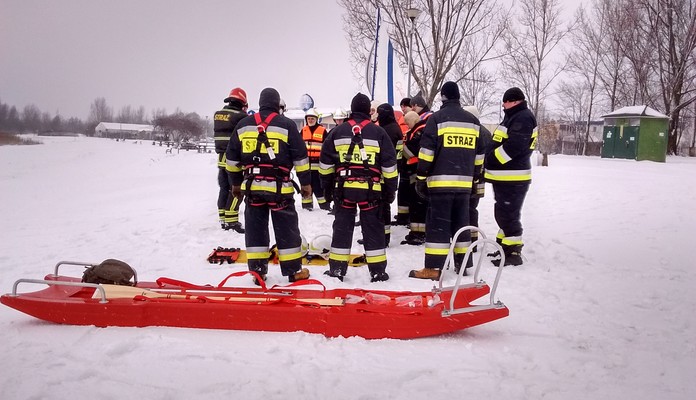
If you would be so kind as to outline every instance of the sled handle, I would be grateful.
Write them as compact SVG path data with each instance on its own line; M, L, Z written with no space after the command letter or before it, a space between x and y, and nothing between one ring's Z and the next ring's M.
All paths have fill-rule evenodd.
M454 262L454 248L456 244L456 239L466 230L479 232L480 238L472 243L467 250L454 286L452 295L450 301L450 310L454 309L454 302L458 291L461 284L461 280L465 271L467 262L472 256L472 248L481 248L478 250L485 254L486 245L489 244L501 252L501 266L498 270L493 284L490 289L490 306L495 304L495 295L502 271L505 260L505 255L501 247L497 242L487 238L484 232L478 227L469 225L461 228L454 234L450 247L439 281L439 289L442 290L445 269L449 269ZM482 264L483 258L479 258L474 273L474 285L479 282L479 274Z
M98 290L100 298L99 303L108 303L106 296L106 292L102 286L98 284L77 282L57 281L52 280L30 279L18 279L13 285L12 293L9 295L12 297L17 297L17 288L20 283L30 283L51 285L66 286L80 287L91 288L95 288L95 295Z
M54 269L53 277L58 277L59 267L62 265L70 265L87 267L91 267L101 264L99 263L91 263L75 261L59 261L56 265ZM133 279L137 284L138 280L137 272L135 269L131 267L133 271L134 275Z

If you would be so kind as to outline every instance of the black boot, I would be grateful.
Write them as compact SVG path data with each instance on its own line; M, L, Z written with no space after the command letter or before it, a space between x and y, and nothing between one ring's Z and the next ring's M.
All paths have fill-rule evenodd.
M524 264L521 256L521 250L524 245L515 245L511 246L503 245L503 250L505 254L505 262L503 266L518 266ZM500 259L492 260L492 262L496 267L500 267Z
M243 234L245 233L245 229L243 227L240 222L234 222L230 223L227 223L227 228L226 226L225 230L232 230L238 233Z
M419 246L424 244L425 240L425 233L423 232L411 232L405 236L405 240L401 242L402 245L406 244L410 245Z
M382 271L381 272L371 273L371 282L377 282L386 281L389 279L389 275L386 272Z

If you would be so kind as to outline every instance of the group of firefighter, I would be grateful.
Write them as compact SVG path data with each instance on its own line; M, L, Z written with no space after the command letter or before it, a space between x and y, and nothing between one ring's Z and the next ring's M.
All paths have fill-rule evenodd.
M334 215L327 275L342 280L347 273L358 209L365 257L372 282L388 281L386 248L390 243L390 225L408 225L410 231L400 244L423 245L425 249L424 268L409 271L410 278L438 280L454 239L454 270L460 273L466 252L478 234L468 230L453 238L460 228L469 225L478 226L478 201L484 194L485 181L492 184L495 199L494 216L500 229L496 237L505 255L504 265L521 265L522 234L521 209L531 181L530 155L537 142L536 120L519 88L510 88L503 95L504 118L492 134L480 123L478 110L474 106L461 107L458 84L447 81L440 90L441 108L433 113L421 95L401 100L401 114L395 113L391 105L374 103L361 92L352 97L350 114L339 108L332 116L337 125L328 131L319 122L320 115L312 107L305 112L305 124L300 131L294 121L284 116L285 104L276 89L266 88L260 92L258 112L248 115L246 91L235 87L226 99L224 108L215 113L214 125L219 187L218 208L222 229L244 233L249 270L256 273L255 283L266 278L270 258L269 215L272 219L281 273L292 282L309 278L309 270L302 267L303 246L294 199L296 191L301 193L303 209L312 210L315 196L319 207ZM245 202L245 230L238 219L241 200ZM488 254L497 267L501 261L500 252ZM397 216L392 222L391 205L397 199ZM470 256L465 269L472 265Z

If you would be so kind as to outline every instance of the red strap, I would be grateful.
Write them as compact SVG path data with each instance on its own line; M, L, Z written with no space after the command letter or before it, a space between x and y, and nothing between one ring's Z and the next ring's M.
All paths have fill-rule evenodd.
M360 134L362 130L365 126L371 122L369 119L364 120L359 124L354 121L354 120L350 119L346 122L351 126L353 134L356 135L356 134Z
M159 287L163 287L168 284L182 288L189 289L210 289L214 287L210 285L198 285L191 283L183 281L165 277L161 277L156 280L156 282Z
M307 280L302 280L294 282L284 286L279 285L275 285L271 287L271 290L276 289L283 288L287 288L299 286L314 285L319 285L322 287L322 291L326 292L326 289L325 285L321 282L317 280L313 279L305 279Z
M229 278L242 276L250 274L254 277L263 290L263 291L267 291L268 290L264 280L260 277L258 273L254 271L238 271L240 272L236 272L229 275L218 284L217 287L223 287Z
M274 112L272 112L266 117L264 121L261 121L261 117L260 113L255 113L254 116L257 127L261 127L263 129L258 131L261 132L266 130L268 126L272 121L278 114Z

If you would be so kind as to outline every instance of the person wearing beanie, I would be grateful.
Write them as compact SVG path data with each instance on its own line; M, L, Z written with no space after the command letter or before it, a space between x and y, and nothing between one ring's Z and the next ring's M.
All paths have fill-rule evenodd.
M231 136L237 123L242 119L247 116L246 112L248 104L246 92L241 88L236 87L231 90L228 97L224 99L225 105L222 109L215 112L213 119L213 125L215 146L215 150L218 156L218 183L219 189L217 201L218 214L221 228L243 234L245 231L242 225L239 221L239 209L244 197L234 197L231 193L231 180L226 170L226 159L225 155L228 145Z
M417 194L428 201L425 225L425 257L424 268L410 271L409 276L413 278L438 280L450 249L450 241L455 239L454 250L454 265L456 273L461 270L464 258L470 244L470 231L465 231L455 238L451 238L460 228L469 225L469 203L474 182L482 179L482 166L485 149L479 137L480 121L470 113L464 111L460 103L458 86L453 82L446 82L441 89L442 107L428 119L422 134L418 156L415 190ZM470 257L467 267L472 265ZM461 272L466 275L466 270Z
M519 88L513 87L505 91L503 98L504 118L493 134L492 141L485 158L485 180L492 184L494 195L494 215L499 228L496 240L501 245L505 255L504 266L511 265L521 265L523 261L521 255L523 244L522 237L521 210L528 190L531 183L531 167L530 156L536 146L538 133L536 118L527 105L524 94ZM500 266L501 259L491 260L495 265ZM496 252L490 255L497 256Z
M294 202L295 187L291 175L293 169L301 185L301 193L303 197L311 196L309 161L305 145L294 121L280 114L280 95L274 88L262 89L259 100L259 112L245 117L236 126L229 143L226 154L226 167L232 179L232 191L236 198L244 194L246 205L244 216L247 224L245 239L249 270L255 272L264 280L268 271L268 262L271 255L269 245L269 213L271 214L277 245L281 274L288 277L290 282L307 279L309 275L308 269L302 267L302 240L298 224L298 217ZM255 283L260 284L255 278Z
M351 101L351 115L347 121L333 129L323 144L320 159L320 172L323 178L324 188L333 188L334 211L335 215L329 263L329 270L324 273L342 281L347 273L356 215L359 208L365 256L372 282L385 281L389 279L386 269L387 265L385 238L385 226L382 216L382 207L388 207L394 201L397 185L396 153L388 134L383 128L371 122L370 117L371 102L366 95L359 93Z

